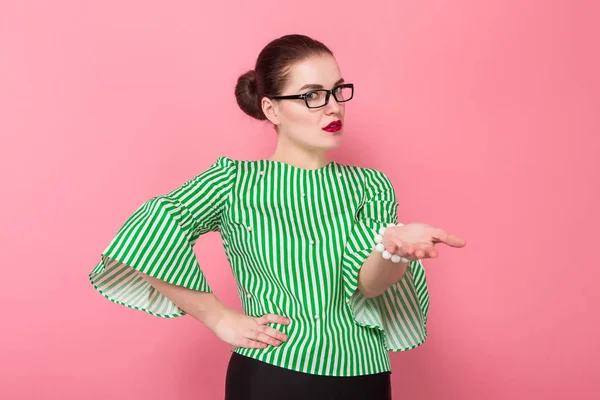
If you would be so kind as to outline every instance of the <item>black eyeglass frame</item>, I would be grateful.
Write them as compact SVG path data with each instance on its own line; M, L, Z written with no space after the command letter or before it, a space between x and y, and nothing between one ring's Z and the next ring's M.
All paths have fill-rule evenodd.
M329 102L331 94L339 104L351 100L354 96L354 84L350 83L345 83L336 86L332 89L315 89L305 93L297 95L277 96L265 96L271 99L275 99L279 100L286 99L300 99L304 100L307 107L312 109L320 108L326 106ZM314 107L309 106L307 96L311 93L315 92L326 92L325 103L322 105ZM351 96L347 99L343 100L338 100L334 92L336 90L340 88L351 88L352 92Z

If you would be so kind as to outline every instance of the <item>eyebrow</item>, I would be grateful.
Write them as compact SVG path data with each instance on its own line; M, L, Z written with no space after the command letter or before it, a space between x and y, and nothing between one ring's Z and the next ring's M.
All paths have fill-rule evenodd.
M307 84L303 86L297 91L301 91L305 89L321 89L325 88L321 85L319 84ZM335 82L334 86L336 86L344 82L344 78L340 78L337 82Z

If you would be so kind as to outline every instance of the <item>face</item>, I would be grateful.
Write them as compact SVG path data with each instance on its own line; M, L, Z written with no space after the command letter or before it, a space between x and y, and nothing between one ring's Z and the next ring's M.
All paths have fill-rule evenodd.
M274 124L279 135L286 135L291 142L310 151L328 150L340 146L343 130L345 103L338 103L332 94L327 104L319 108L308 108L303 99L295 99L275 100L263 99L263 110L270 121ZM285 96L290 95L304 94L316 89L332 89L343 82L342 76L338 64L332 55L321 55L312 57L293 65L289 71L287 84L281 95ZM325 129L328 125L336 121L341 121L341 129L337 130L330 127Z

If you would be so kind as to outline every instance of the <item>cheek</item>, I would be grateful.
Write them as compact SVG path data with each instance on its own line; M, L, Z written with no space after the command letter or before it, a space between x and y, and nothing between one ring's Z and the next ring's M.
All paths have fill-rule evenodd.
M304 106L295 105L285 108L283 111L284 122L290 126L294 126L301 129L308 129L313 128L318 126L322 118L320 111L314 111L309 109Z

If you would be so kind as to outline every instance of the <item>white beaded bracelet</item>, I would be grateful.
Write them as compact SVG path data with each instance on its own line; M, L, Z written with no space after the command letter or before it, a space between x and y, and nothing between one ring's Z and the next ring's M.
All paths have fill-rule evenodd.
M402 262L405 263L409 263L409 260L398 255L394 254L393 255L385 249L383 242L383 236L387 227L382 227L379 232L375 237L375 242L378 244L375 246L375 250L382 253L383 259L390 260L394 263ZM388 227L401 226L405 225L401 223L395 224L391 223L386 226Z

